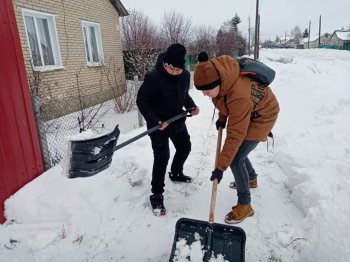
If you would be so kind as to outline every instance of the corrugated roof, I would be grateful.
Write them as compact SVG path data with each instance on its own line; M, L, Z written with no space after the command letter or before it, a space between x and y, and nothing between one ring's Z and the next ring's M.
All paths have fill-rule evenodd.
M122 1L116 0L110 0L110 1L117 11L119 16L121 17L124 16L128 16L129 14L128 12L121 2Z

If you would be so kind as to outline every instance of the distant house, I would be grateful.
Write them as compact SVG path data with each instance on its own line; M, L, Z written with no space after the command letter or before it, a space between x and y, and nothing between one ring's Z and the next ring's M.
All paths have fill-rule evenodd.
M276 47L283 48L295 48L296 46L294 39L289 35L285 35L285 36L278 37L276 42L275 43Z
M321 35L321 38L319 38L319 34L316 34L309 37L303 39L304 47L305 49L310 48L317 48L321 45L329 45L329 43L331 36L329 33L323 33L325 34Z
M330 44L336 46L337 49L346 50L350 50L350 30L335 30L330 39Z
M113 98L116 93L108 84L105 67L112 65L118 69L111 72L116 72L119 83L117 94L122 94L126 87L119 27L119 17L128 15L127 11L119 0L85 0L63 1L41 0L13 0L15 12L27 73L31 87L41 99L43 114L45 121L79 110L79 103L86 107L94 105ZM39 76L40 80L34 78Z

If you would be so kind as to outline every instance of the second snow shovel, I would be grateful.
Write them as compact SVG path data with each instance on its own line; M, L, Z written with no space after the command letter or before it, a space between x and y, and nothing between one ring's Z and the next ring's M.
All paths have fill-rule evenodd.
M225 261L244 262L245 258L245 248L246 236L244 230L238 227L225 225L214 223L214 217L218 182L216 178L213 182L209 218L209 222L185 218L182 218L177 221L175 235L169 262L177 261L183 259L177 251L177 243L181 243L179 241L186 240L186 245L190 246L195 242L200 240L201 251L203 255L203 261L209 261L212 257L216 257L221 254L225 260ZM218 134L215 167L221 150L222 128L220 128ZM191 260L190 254L186 259Z
M95 138L84 140L71 141L71 154L69 166L69 178L86 177L94 175L109 167L111 163L114 151L115 151L145 136L154 132L160 128L162 124L160 124L118 145L117 142L120 132L118 126L111 132L105 135ZM170 124L181 118L188 116L187 114L194 110L196 108L190 108L180 114L166 121Z

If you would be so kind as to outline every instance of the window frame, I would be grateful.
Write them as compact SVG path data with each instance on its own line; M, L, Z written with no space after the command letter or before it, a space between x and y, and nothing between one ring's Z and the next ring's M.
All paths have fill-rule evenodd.
M101 31L101 27L99 23L83 20L81 20L82 31L83 41L84 43L85 57L88 66L99 66L103 65L104 61L104 54L102 40ZM92 50L91 46L90 35L90 31L86 29L87 35L85 39L84 28L94 27L95 30L96 44L98 55L99 62L90 62L93 61L92 54L91 50ZM91 61L88 60L88 54ZM86 43L86 40L88 40L88 43ZM89 50L86 49L88 48Z
M60 49L57 31L56 21L56 15L48 13L33 10L25 8L21 8L22 12L22 16L30 54L31 58L31 61L34 71L41 71L41 72L64 68L62 64ZM42 19L46 19L48 23L48 28L49 38L51 43L51 47L54 61L54 65L45 65L42 48L41 49L40 39L41 37L39 33L38 28L37 20L38 18ZM43 66L35 66L34 64L30 42L27 27L25 16L32 17L34 21L35 27L35 32L37 39L41 62Z

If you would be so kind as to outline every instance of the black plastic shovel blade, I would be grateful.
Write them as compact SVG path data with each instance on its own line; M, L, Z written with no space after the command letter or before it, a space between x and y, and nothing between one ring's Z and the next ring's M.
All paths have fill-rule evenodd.
M72 154L70 160L69 178L86 177L94 175L109 167L111 163L114 151L114 148L117 142L120 132L120 131L117 125L114 130L111 132L102 136L85 140L71 141L71 152Z
M86 177L94 175L109 167L111 163L114 151L115 151L137 140L158 130L162 126L159 124L128 140L117 146L117 141L120 134L118 126L111 132L105 135L95 138L77 141L71 141L71 153L69 173L69 178ZM170 124L184 117L195 108L189 108L165 122Z
M209 261L211 257L217 257L221 254L226 261L242 262L245 261L245 248L246 236L244 230L238 227L206 222L203 221L185 218L182 218L177 221L175 235L169 262L175 262L178 255L176 245L180 240L186 240L186 244L190 246L196 241L200 240L203 254L203 261ZM191 262L191 257L187 257Z

